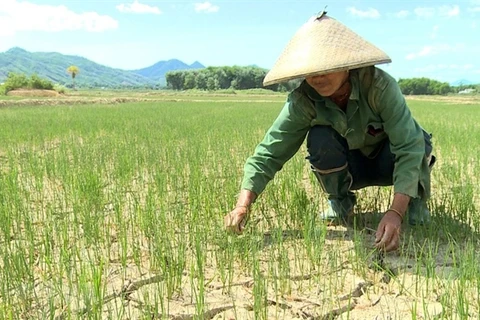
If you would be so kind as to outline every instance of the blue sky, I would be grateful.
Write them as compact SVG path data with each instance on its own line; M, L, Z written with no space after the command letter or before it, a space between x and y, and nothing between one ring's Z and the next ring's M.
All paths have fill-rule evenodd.
M302 24L326 6L329 15L343 23L388 53L394 62L381 66L396 78L427 77L449 82L464 79L480 82L480 0L446 1L419 1L401 0L389 1L334 0L327 1L275 0L228 1L218 0L205 1L115 0L0 0L0 53L16 46L32 51L52 51L83 56L98 63L117 68L132 69L147 67L161 60L178 59L190 64L197 60L207 66L240 65L256 65L266 68L271 68L288 41Z

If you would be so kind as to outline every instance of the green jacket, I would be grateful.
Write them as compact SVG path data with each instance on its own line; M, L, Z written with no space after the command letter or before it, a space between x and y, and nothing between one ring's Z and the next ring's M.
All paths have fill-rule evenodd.
M393 176L394 192L408 195L412 197L428 198L430 194L430 178L429 169L425 155L425 143L423 130L413 118L399 87L395 79L382 70L373 66L349 71L352 90L345 113L328 98L322 97L304 81L299 87L290 93L283 109L266 134L262 142L257 146L253 155L245 163L242 189L250 190L259 195L274 176L283 166L300 148L310 128L316 125L329 125L348 141L349 149L358 149L368 157L385 139L389 139L392 152L395 156L396 162ZM379 129L383 128L383 133L373 136L367 133L369 125Z

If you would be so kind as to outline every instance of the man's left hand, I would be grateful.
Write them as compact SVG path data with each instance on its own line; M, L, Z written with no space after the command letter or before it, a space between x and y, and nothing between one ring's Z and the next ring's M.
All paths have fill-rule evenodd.
M399 246L400 240L400 235L402 220L396 213L391 211L387 211L378 226L377 233L376 231L375 247L379 249L383 250L387 252L396 250Z

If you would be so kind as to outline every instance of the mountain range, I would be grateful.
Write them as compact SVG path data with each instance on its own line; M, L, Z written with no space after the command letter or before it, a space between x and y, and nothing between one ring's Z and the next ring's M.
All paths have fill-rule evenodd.
M476 82L464 79L461 79L450 83L451 86L461 86L474 85L478 83Z
M7 77L9 72L20 73L28 75L36 74L42 78L46 78L56 83L67 85L72 82L71 77L66 71L69 66L73 65L79 67L79 74L75 79L77 86L98 87L145 86L165 86L165 74L169 71L177 70L200 69L205 67L200 63L196 62L190 65L176 59L165 61L160 61L151 66L137 70L125 70L108 67L79 56L67 55L54 52L30 52L18 47L14 47L3 53L0 53L0 82L3 82Z
M0 84L7 78L9 72L20 73L28 75L36 74L41 77L63 85L71 85L72 81L71 76L66 71L69 66L73 65L78 67L80 72L75 79L76 85L84 87L162 87L166 85L165 74L170 71L178 70L201 69L206 67L197 61L189 65L177 59L173 59L166 61L160 61L151 66L135 70L125 70L108 67L94 62L83 57L71 55L66 55L55 52L30 52L18 47L14 47L5 52L0 53ZM465 79L450 82L451 86L471 85L477 83Z

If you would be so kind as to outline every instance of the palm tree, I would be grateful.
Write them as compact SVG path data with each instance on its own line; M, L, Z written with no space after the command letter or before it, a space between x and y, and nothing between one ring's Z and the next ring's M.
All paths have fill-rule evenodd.
M70 74L72 78L73 88L75 91L75 78L76 76L79 72L79 68L76 66L72 65L67 68L67 73L69 73Z

